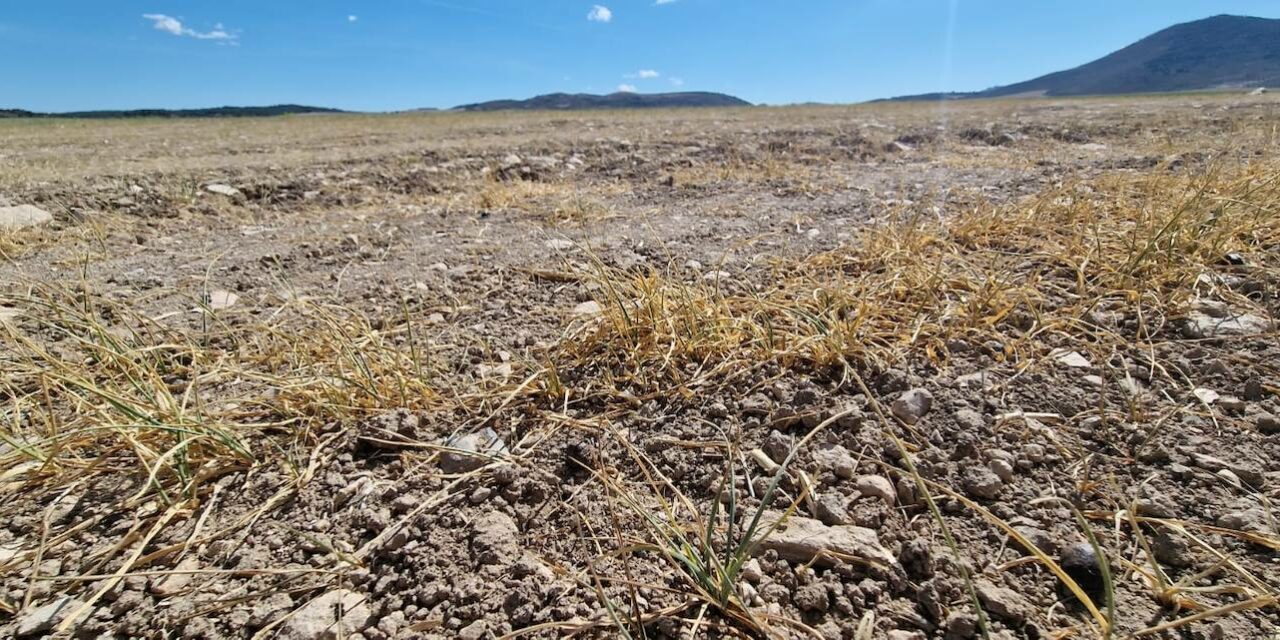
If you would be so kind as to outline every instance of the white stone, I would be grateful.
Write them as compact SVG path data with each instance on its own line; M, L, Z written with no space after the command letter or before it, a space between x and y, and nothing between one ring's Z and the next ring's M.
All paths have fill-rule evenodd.
M0 206L0 231L9 231L46 224L53 220L52 214L40 208L30 205Z
M1092 366L1090 361L1078 352L1072 351L1059 350L1050 355L1058 362L1068 367L1075 368L1091 368Z
M831 566L839 561L868 562L886 567L896 567L898 563L891 553L880 545L876 532L870 529L851 525L828 526L815 519L793 516L788 518L760 543L756 552L774 550L782 558L792 562L805 563L811 562L820 566ZM781 514L772 512L763 515L761 522L766 529L779 521Z
M372 612L366 603L366 596L342 588L327 593L313 600L294 612L283 624L280 633L277 637L286 640L337 640L361 631L369 626L373 618Z
M205 186L205 191L215 194L231 198L241 197L242 192L234 187L224 184L216 184L210 184Z
M602 306L597 301L588 301L578 304L573 310L573 314L579 316L592 316L601 314L603 310Z
M210 309L217 311L226 309L235 305L239 299L238 294L224 290L215 290L209 294L208 304Z

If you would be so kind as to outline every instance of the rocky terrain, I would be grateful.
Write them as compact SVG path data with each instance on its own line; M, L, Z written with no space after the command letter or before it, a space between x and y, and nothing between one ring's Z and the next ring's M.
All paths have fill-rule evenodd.
M1280 195L1276 99L1265 95L603 113L324 115L282 120L99 122L4 121L0 199L0 634L6 637L551 638L1277 638L1280 589L1280 397L1275 327Z

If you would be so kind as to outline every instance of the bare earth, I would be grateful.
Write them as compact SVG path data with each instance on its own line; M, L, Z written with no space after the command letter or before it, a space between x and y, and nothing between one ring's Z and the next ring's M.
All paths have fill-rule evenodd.
M1280 638L1280 422L1280 351L1273 325L1280 272L1280 101L1238 95L656 112L327 116L211 121L0 121L0 199L51 211L54 223L0 236L0 636L368 638L614 637L1029 638L1099 637ZM732 567L736 544L763 501L768 514ZM727 580L699 582L695 557Z

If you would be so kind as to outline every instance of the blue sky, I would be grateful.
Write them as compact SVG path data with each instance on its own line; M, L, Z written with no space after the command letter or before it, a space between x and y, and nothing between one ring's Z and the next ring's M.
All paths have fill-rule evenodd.
M0 4L0 107L52 111L90 109L303 103L359 110L399 110L560 91L607 93L624 86L643 92L682 90L724 91L757 103L852 102L887 96L943 90L971 90L1018 81L1087 62L1169 25L1223 13L1280 18L1278 0L1075 0L1067 3L1030 0L396 0L6 0Z

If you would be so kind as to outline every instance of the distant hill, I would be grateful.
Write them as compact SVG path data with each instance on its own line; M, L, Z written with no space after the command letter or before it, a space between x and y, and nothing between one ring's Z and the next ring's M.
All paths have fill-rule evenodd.
M1221 15L1167 28L1102 58L1072 69L1049 74L1027 81L971 93L932 94L900 97L894 100L928 100L1001 97L1025 95L1046 96L1070 96L1193 91L1274 86L1280 86L1280 19Z
M650 108L751 106L751 103L726 94L703 92L686 92L647 94L619 92L606 95L557 93L537 96L526 100L500 100L457 106L454 111L541 110L572 110Z
M242 117L256 117L298 114L333 113L344 113L340 110L327 108L298 105L274 105L255 107L225 107L171 110L167 109L111 110L52 113L39 113L22 110L0 110L0 118L9 117L89 118L133 118L148 117L171 118Z

